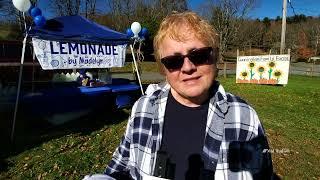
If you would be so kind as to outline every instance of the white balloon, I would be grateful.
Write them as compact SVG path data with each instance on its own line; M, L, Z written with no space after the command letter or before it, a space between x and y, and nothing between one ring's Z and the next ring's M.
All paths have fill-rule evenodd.
M141 26L139 22L133 22L131 25L131 29L134 35L134 37L138 37L138 35L141 30Z
M13 4L19 11L26 12L30 9L31 5L30 1L28 0L12 0Z

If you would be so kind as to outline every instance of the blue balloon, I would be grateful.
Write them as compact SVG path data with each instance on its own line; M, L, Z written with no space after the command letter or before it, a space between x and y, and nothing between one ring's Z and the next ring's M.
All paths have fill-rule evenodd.
M126 31L127 37L133 37L134 35L131 29L132 28L128 28Z
M31 6L28 11L29 15L31 15L31 10L36 6L32 5Z
M149 32L148 32L147 28L143 27L139 33L139 36L142 37L147 38L149 36Z
M41 16L42 14L41 10L37 7L33 7L30 11L30 15L34 18L37 16Z
M37 25L35 26L42 27L46 24L46 18L45 20L44 16L40 15L38 17L37 15L34 19L34 23Z

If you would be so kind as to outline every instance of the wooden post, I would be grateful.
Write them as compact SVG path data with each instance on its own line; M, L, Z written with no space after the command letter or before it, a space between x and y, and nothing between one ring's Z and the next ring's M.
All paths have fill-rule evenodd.
M289 62L289 69L288 73L290 73L287 75L291 74L291 66L290 68L291 64L291 57L290 57ZM290 56L291 51L291 50L292 49L288 48L287 52L289 56ZM287 84L283 84L283 87L286 87Z
M227 69L226 63L224 60L224 78L227 78L226 67Z
M315 76L314 75L315 66L314 68L315 62L317 60L314 59L312 63L311 72L311 77Z
M291 50L289 47L288 52L288 54L290 57L289 61L290 59L289 64L289 73L288 71L289 75L292 74L291 62L291 58L290 53L291 55Z

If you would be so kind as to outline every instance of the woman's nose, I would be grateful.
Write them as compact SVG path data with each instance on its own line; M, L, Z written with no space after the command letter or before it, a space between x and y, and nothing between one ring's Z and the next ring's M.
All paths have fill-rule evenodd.
M191 73L195 71L196 70L196 66L192 63L188 57L185 57L184 60L183 66L181 67L181 71L185 73Z

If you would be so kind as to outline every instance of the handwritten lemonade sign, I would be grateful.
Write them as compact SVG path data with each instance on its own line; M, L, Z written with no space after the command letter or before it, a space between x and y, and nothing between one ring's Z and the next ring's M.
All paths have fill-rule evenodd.
M34 50L37 58L42 68L46 70L49 69L70 69L93 68L99 68L120 67L124 67L126 49L126 45L116 45L118 46L99 44L73 43L69 42L63 42L44 40L36 38L32 38Z
M245 83L266 84L288 84L288 79L290 60L290 55L262 55L260 56L238 56L237 59L236 82L239 83Z

